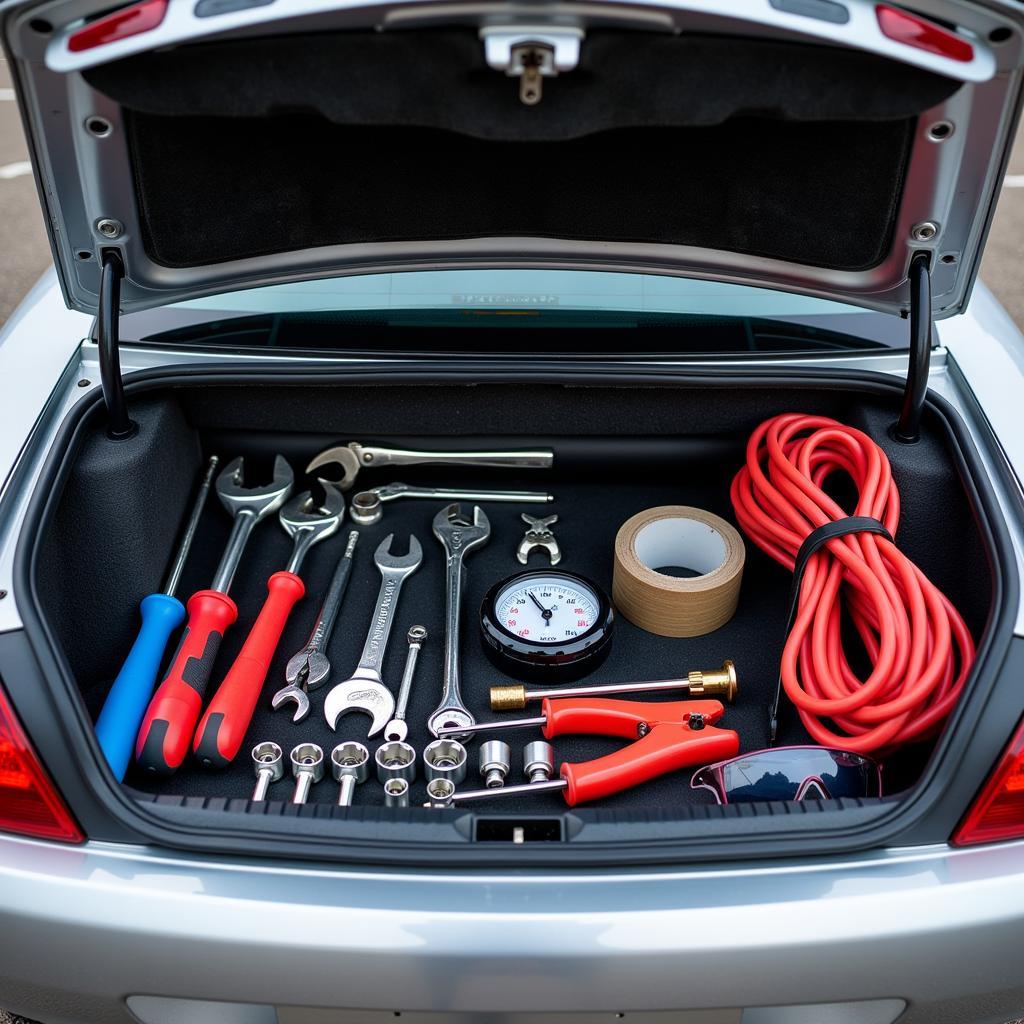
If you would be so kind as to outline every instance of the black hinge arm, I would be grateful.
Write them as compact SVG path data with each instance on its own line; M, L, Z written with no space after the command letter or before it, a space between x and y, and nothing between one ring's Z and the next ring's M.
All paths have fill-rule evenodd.
M896 440L905 443L914 443L919 439L921 418L924 406L928 383L932 342L930 255L926 252L917 252L911 259L909 275L910 285L910 346L908 372L899 418L893 431Z
M119 440L131 437L137 429L128 414L120 368L119 353L120 284L125 270L119 254L112 251L105 251L102 256L98 316L98 341L101 387L108 414L107 434L112 439Z

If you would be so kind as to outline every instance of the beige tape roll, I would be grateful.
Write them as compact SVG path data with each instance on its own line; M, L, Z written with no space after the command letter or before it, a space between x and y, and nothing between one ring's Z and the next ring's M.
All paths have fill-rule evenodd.
M663 506L642 511L625 522L616 535L613 583L613 598L616 608L626 619L643 629L662 636L687 637L703 635L720 627L732 617L737 605L745 558L745 547L737 530L725 520L702 509L688 506ZM673 566L687 568L702 574L696 577L681 578L665 575L654 570Z

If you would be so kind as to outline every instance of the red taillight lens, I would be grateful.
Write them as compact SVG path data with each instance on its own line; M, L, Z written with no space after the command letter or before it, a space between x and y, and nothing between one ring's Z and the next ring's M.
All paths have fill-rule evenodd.
M4 693L0 689L0 830L41 838L81 843L85 837L70 813L35 753Z
M1022 723L952 838L954 845L966 845L1024 838L1024 721Z
M960 36L936 24L905 11L888 5L877 4L876 15L880 29L885 36L903 44L960 62L970 62L974 56L974 50L970 43Z
M152 30L161 24L166 14L168 0L142 0L136 3L91 22L75 32L68 39L68 49L76 53L92 49Z

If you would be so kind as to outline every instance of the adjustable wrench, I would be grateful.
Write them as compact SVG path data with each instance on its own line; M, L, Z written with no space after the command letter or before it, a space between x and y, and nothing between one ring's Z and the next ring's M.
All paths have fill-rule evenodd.
M428 729L433 736L438 737L441 728L465 730L465 732L447 733L455 738L471 733L475 720L463 703L460 690L459 650L461 606L463 587L463 563L466 555L484 545L490 537L490 526L488 518L479 506L474 506L472 522L464 516L458 503L454 503L441 510L433 519L433 533L445 548L446 564L445 673L441 703L428 720Z
M303 721L310 711L308 692L317 688L327 681L331 667L326 652L328 643L348 587L355 547L359 537L358 531L350 531L345 551L338 563L310 636L305 646L288 660L285 671L287 685L276 692L272 699L272 706L275 710L289 701L294 701L296 706L293 716L293 723Z
M392 717L395 709L395 698L382 682L381 673L388 640L402 585L405 579L417 570L422 561L422 547L415 536L410 536L408 555L394 556L389 551L394 534L389 534L376 549L374 560L382 578L375 609L359 664L350 678L332 688L324 702L325 717L331 728L336 730L338 718L351 711L361 711L371 716L372 720L368 736L378 734Z
M307 465L306 473L311 474L325 465L338 464L342 472L341 478L333 482L343 490L350 489L360 468L403 465L436 464L502 468L550 468L553 462L553 452L549 449L510 451L420 451L362 445L358 441L324 450Z

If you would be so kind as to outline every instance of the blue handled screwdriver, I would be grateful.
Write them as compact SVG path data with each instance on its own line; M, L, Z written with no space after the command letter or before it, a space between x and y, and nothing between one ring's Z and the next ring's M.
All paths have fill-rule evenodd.
M185 606L174 595L188 555L219 459L216 455L210 458L177 552L162 592L150 594L140 603L141 627L133 645L108 694L96 724L96 735L113 774L122 781L131 756L136 737L155 685L158 673L169 638L186 616Z

